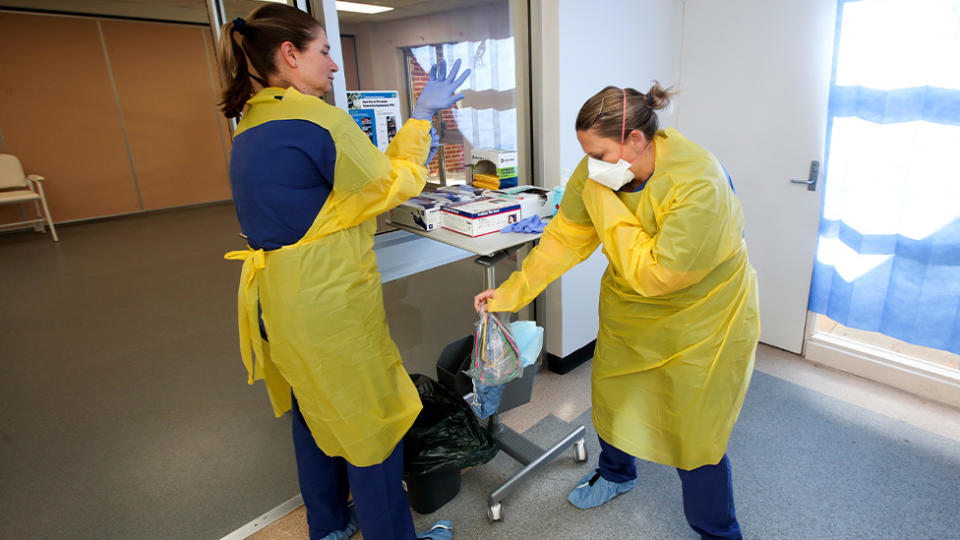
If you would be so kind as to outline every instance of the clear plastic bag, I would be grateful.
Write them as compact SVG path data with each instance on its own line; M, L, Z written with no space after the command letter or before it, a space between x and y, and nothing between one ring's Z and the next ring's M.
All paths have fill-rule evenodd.
M508 326L504 324L492 313L484 312L476 326L475 343L471 367L467 373L473 378L488 386L500 385L522 376L523 370L521 355L510 331Z

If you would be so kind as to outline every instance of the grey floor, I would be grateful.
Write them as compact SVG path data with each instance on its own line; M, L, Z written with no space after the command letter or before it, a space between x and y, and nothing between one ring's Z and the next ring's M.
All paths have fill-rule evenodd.
M225 251L244 248L231 204L174 211L61 227L59 244L34 231L0 234L0 477L0 538L219 538L298 493L288 419L274 419L262 383L248 387L238 352L236 322L236 290L241 264L221 259ZM471 332L474 318L470 295L481 286L480 268L468 259L384 285L388 319L409 370L430 372L442 345Z
M0 538L80 538L85 539L220 538L298 493L287 419L273 419L262 384L248 386L237 348L235 303L240 264L221 260L223 251L242 248L232 206L222 205L61 227L59 245L33 232L0 234L0 491ZM749 538L959 538L960 443L824 394L822 379L807 378L810 390L758 372L731 442L739 511ZM678 479L670 468L642 464L643 485L599 512L576 512L565 502L564 493L586 467L562 458L505 504L505 523L489 525L483 512L485 494L520 466L502 454L489 464L466 471L461 495L434 516L415 516L419 525L435 518L453 518L460 538L694 538L683 522ZM480 269L468 259L384 285L384 296L391 328L409 370L431 373L441 346L469 332L475 319L469 296L481 283ZM575 424L589 424L589 411L562 420L552 415L530 424L529 437L544 445ZM497 272L503 279L511 263L507 260ZM596 439L588 439L594 464ZM879 401L868 391L865 401Z
M960 515L960 441L953 440L757 371L729 444L737 512L746 539L937 539L958 538ZM587 427L588 464L577 464L568 451L503 503L504 521L491 525L484 514L487 495L521 467L502 453L489 463L464 472L461 491L454 500L430 515L414 515L418 525L423 527L437 519L451 519L457 540L539 538L555 540L600 539L695 539L699 536L686 525L681 499L681 484L674 468L638 460L638 482L636 488L598 508L586 511L575 509L566 500L566 494L596 463L599 449L589 410L568 423L550 414L524 433L545 448L579 425Z

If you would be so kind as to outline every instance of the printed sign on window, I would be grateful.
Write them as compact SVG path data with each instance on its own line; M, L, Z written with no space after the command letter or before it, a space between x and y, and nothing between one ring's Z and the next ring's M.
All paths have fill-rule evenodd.
M385 151L398 130L398 124L400 120L400 113L399 96L397 91L347 91L347 107L349 113L372 142L379 150Z

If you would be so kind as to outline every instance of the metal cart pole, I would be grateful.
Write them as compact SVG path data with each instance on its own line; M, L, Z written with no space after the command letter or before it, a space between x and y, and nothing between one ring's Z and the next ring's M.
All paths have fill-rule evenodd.
M535 473L561 454L568 447L573 447L575 460L580 463L586 462L587 458L584 437L585 427L580 425L546 451L501 422L500 413L495 413L487 419L486 428L499 444L499 448L525 467L488 495L488 518L494 522L503 520L502 501L519 487L521 482L532 477ZM492 255L479 257L474 261L484 267L484 279L483 290L496 287L495 264L520 247L516 246L498 252Z

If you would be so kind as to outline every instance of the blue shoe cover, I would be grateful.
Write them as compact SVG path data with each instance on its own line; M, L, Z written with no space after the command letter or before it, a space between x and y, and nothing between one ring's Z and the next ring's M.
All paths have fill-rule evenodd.
M347 525L344 529L331 532L319 540L347 540L358 531L359 527L357 514L354 507L350 505L349 512L349 521Z
M630 491L636 484L636 479L620 483L611 482L600 475L598 469L584 476L573 490L568 494L568 501L577 508L586 509L593 508L601 505L621 494Z
M419 533L417 536L418 540L451 540L453 532L452 527L452 522L448 520L441 520L433 524L430 529Z

